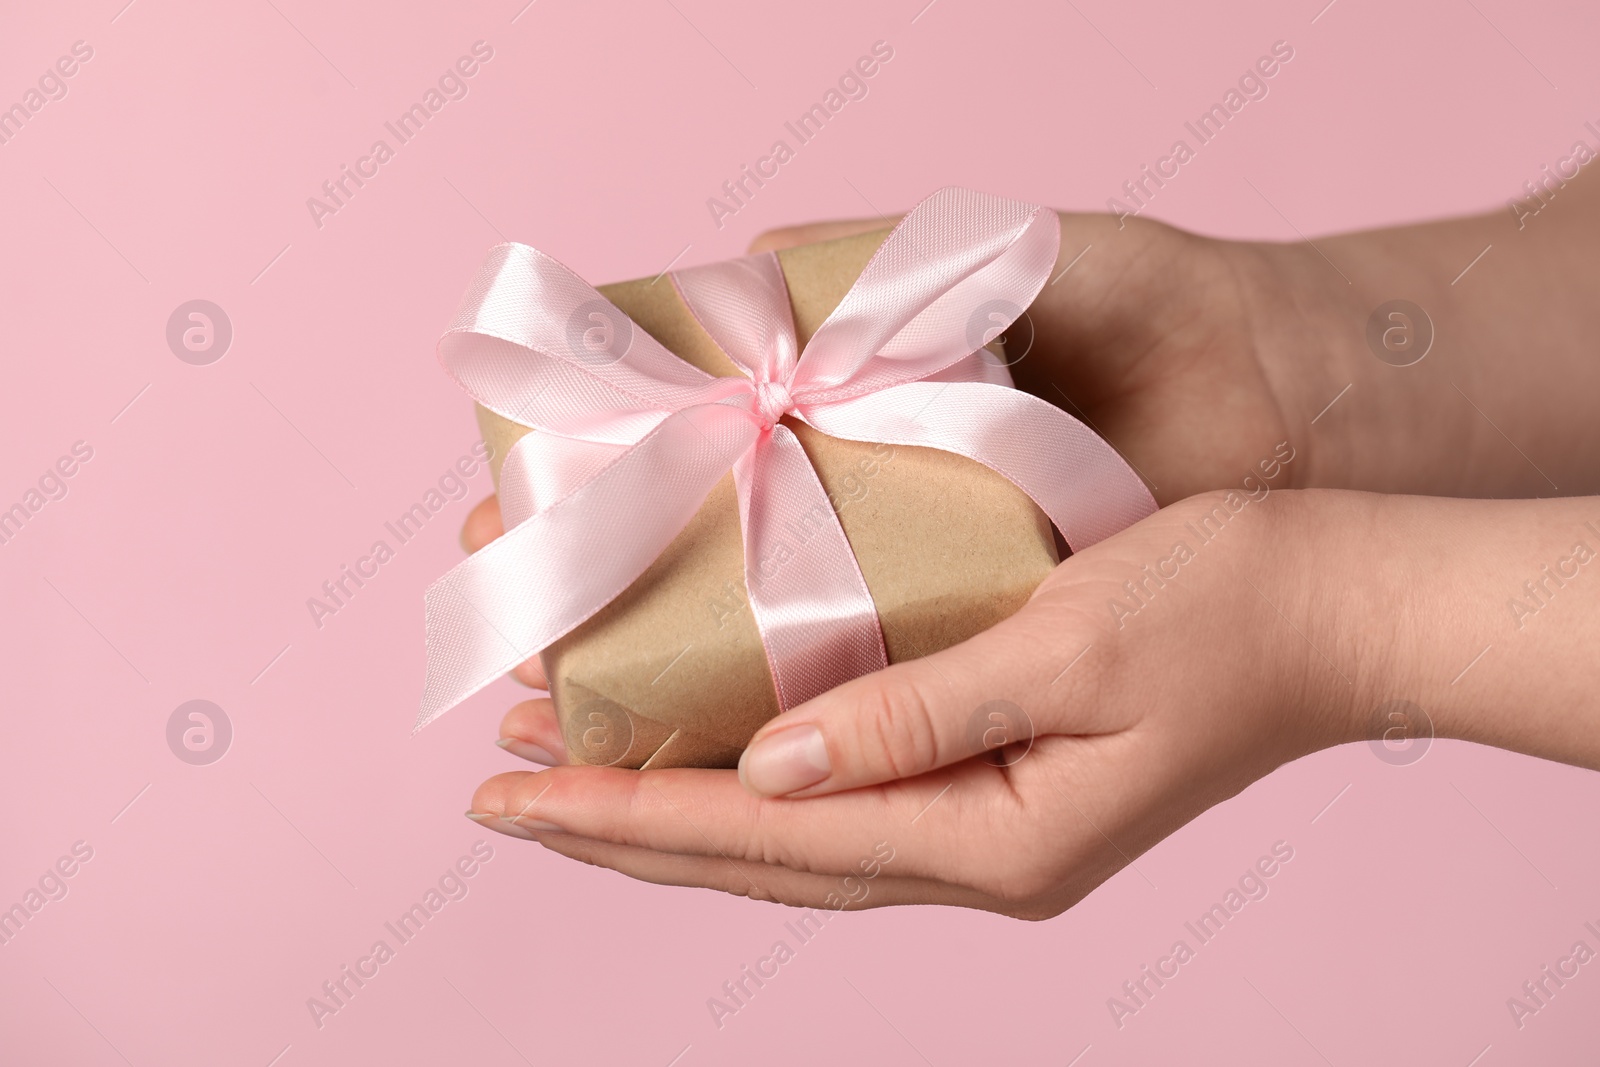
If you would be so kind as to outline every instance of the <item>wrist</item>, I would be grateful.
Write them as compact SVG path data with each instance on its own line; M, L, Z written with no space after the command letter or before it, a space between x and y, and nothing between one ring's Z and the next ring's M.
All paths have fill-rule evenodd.
M1589 305L1567 293L1562 315L1529 316L1532 300L1474 286L1473 264L1493 244L1498 259L1487 267L1534 278L1538 250L1527 242L1509 247L1506 219L1493 215L1409 227L1342 234L1291 243L1241 242L1231 245L1251 308L1257 360L1307 461L1297 470L1295 486L1457 496L1527 495L1593 490L1592 464L1567 461L1572 435L1593 409L1589 384L1600 380L1600 370L1566 375L1574 387L1530 405L1526 369L1499 356L1536 337L1541 356L1564 368L1560 353L1572 345L1551 323L1593 315L1570 308ZM1566 290L1560 277L1540 279L1541 296L1553 301Z
M1372 375L1378 361L1365 345L1363 299L1313 247L1306 243L1226 242L1249 307L1255 357L1303 462L1297 463L1290 487L1381 489L1383 458L1400 452L1386 440L1392 427L1414 428L1408 394L1403 390L1373 388Z
M1521 501L1455 499L1314 490L1279 494L1267 570L1284 592L1280 625L1292 625L1303 633L1302 703L1322 726L1324 743L1401 741L1435 737L1467 740L1570 763L1600 768L1600 701L1594 693L1592 648L1600 639L1600 498Z
M1374 494L1312 489L1275 492L1263 504L1264 522L1250 550L1250 572L1240 599L1257 625L1254 645L1279 648L1276 689L1308 726L1308 752L1370 737L1372 711L1396 693L1415 691L1416 683L1408 674L1415 662L1398 647L1405 559L1395 554L1389 504L1394 498Z

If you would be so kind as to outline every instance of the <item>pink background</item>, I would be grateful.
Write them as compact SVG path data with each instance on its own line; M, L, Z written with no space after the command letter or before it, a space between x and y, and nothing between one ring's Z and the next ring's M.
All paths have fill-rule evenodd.
M455 534L485 473L318 630L305 603L431 486L476 439L467 403L435 366L432 345L497 228L601 282L734 255L768 226L902 209L938 185L961 183L1077 209L1098 209L1280 38L1296 56L1155 201L1151 214L1206 232L1277 239L1500 206L1598 120L1594 13L1574 2L1291 3L1003 5L962 0L764 4L652 0L617 10L550 0L411 5L104 0L10 6L0 26L0 105L18 99L79 39L95 54L0 152L4 384L0 391L0 507L14 503L79 439L94 455L0 553L1 908L19 900L77 840L94 855L0 952L0 1060L7 1064L641 1063L1081 1063L1590 1063L1600 1015L1600 965L1588 967L1519 1031L1504 1002L1600 921L1600 862L1590 833L1600 800L1594 774L1445 742L1412 766L1389 766L1360 744L1299 761L1194 822L1059 919L1040 925L948 909L842 915L719 1031L705 1001L785 934L785 910L703 892L645 886L476 829L460 815L480 779L519 764L492 746L500 714L522 691L503 681L412 740L422 661L422 589L460 557ZM869 88L720 231L704 203L880 38L896 51ZM1105 1005L1279 839L1296 850L1271 887L1119 1030ZM319 1030L305 1002L483 837L495 853L454 901ZM480 38L495 56L338 214L314 226L305 203ZM164 338L171 311L199 297L224 307L235 333L226 357L206 367L179 361ZM193 767L168 750L167 717L192 698L220 704L235 732L224 759Z

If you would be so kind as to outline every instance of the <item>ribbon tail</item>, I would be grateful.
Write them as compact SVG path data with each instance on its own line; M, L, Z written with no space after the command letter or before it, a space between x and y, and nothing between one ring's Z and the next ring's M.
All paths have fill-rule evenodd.
M713 487L752 443L758 431L748 414L727 405L707 405L676 412L579 489L549 504L446 574L426 594L427 672L417 730L587 620L635 581L688 523Z
M917 382L900 385L850 401L805 408L803 419L826 434L847 439L936 448L966 456L995 470L1029 495L1058 528L1075 553L1156 512L1157 505L1141 479L1112 447L1080 421L1041 399L1011 388L976 382Z
M830 501L800 443L789 429L778 424L733 466L745 546L745 573L748 597L763 640L781 708L786 711L848 680L887 667L887 656L874 602Z

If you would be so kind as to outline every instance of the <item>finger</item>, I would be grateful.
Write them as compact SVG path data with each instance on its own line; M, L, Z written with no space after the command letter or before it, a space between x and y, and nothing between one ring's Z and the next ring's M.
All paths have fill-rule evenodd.
M1095 674L1095 662L1078 663L1067 685L1059 684L1064 667L1092 641L1087 627L1070 606L1036 597L1018 613L962 644L852 680L772 720L757 732L740 759L739 776L747 788L761 796L812 796L913 777L981 755L999 761L1005 745L1028 745L1039 733L1096 733L1098 703L1084 683Z
M504 533L497 495L490 495L475 506L469 513L464 523L460 538L463 548L470 553L475 553Z
M748 251L752 254L780 250L806 244L829 240L892 228L901 216L864 219L836 220L775 229L763 232L752 241Z
M967 888L922 879L900 878L884 873L872 879L857 876L835 877L803 873L770 865L737 862L719 857L674 854L545 831L534 838L547 849L591 865L608 868L635 879L660 885L707 888L753 899L824 911L855 910L905 904L945 904L1009 913L1010 905ZM799 929L809 937L832 916L821 914L796 920Z
M546 766L553 766L568 763L565 745L552 701L547 697L520 702L508 712L502 721L498 746L518 757Z
M513 668L509 673L511 677L520 683L531 688L548 691L549 684L542 667L540 659L536 656Z
M975 763L917 780L802 801L752 796L730 772L680 769L638 772L614 768L558 767L544 773L508 772L482 783L472 800L472 813L501 817L531 828L559 829L572 835L655 851L773 865L804 873L837 877L871 873L875 860L898 876L965 884L994 896L992 887L963 876L976 855L980 877L999 871L1000 850L1016 846L1016 830L1026 827L999 769Z

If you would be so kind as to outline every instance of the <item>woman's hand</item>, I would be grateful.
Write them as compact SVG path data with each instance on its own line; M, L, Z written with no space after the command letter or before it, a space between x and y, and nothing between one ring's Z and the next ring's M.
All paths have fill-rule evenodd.
M945 902L1035 919L1059 913L1180 825L1290 759L1350 737L1358 652L1331 626L1323 568L1302 565L1308 554L1322 558L1370 521L1371 498L1331 494L1312 518L1298 496L1263 491L1255 495L1210 493L1176 505L1063 563L1019 614L964 644L851 682L776 719L758 734L737 772L708 770L632 771L588 766L503 774L483 784L473 798L472 815L499 832L531 838L553 851L654 882L708 887L815 908ZM1380 633L1358 631L1360 641L1382 641Z
M754 737L738 771L571 768L501 774L478 788L471 812L488 827L650 882L701 886L813 908L947 902L1036 919L1058 914L1175 829L1284 763L1331 744L1383 736L1382 709L1401 699L1419 707L1439 736L1463 738L1600 768L1600 699L1593 684L1593 648L1600 639L1600 499L1467 501L1326 491L1204 494L1173 506L1063 562L1019 614L962 645L852 681L773 720Z

